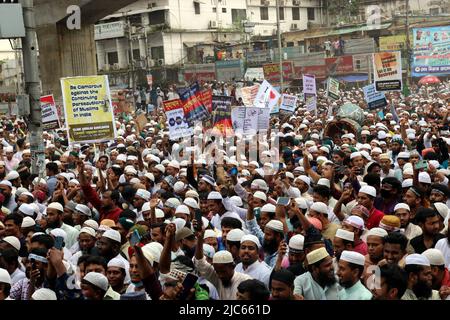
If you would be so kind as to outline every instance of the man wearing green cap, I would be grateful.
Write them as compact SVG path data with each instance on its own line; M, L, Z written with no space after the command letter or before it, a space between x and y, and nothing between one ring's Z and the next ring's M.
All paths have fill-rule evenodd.
M121 246L120 251L121 249L121 255L125 256L127 260L129 260L128 249L130 246L130 244L127 238L128 233L129 235L129 231L134 225L134 224L132 220L124 217L121 218L120 217L116 225L116 228L119 232L121 236Z

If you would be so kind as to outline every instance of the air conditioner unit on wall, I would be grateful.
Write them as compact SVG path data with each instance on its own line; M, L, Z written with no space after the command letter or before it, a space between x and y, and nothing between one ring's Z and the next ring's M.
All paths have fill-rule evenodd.
M209 28L211 29L215 29L219 26L218 25L217 21L213 20L212 19L209 23Z

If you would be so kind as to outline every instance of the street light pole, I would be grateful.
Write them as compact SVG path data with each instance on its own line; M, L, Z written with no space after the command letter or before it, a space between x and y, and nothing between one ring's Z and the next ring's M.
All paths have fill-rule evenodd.
M410 82L410 67L411 69L410 62L411 57L410 54L410 47L409 28L409 0L405 0L405 7L406 13L405 26L406 46L406 62L407 67L406 78L406 82L409 88Z
M281 94L283 91L283 63L282 48L281 39L280 20L280 12L279 0L276 0L276 7L277 27L277 39L278 43L279 59L280 80L280 88Z

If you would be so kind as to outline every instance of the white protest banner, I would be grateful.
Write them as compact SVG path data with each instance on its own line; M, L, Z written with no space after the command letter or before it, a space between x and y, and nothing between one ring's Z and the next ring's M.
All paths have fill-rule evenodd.
M374 84L370 84L364 87L363 86L364 96L370 110L381 108L387 106L387 101L384 92L378 92L375 90L375 86Z
M330 77L327 81L327 96L333 99L339 99L339 81L335 79Z
M245 106L253 106L253 103L257 94L259 90L260 85L259 84L255 84L255 85L247 87L243 87L239 89L236 90L236 98L237 98L241 97L243 102Z
M315 77L314 75L304 74L303 77L303 93L305 94L309 94L316 95L316 84Z
M305 94L306 109L310 112L316 110L317 106L317 98L315 94L314 95L310 94Z
M237 107L232 110L231 116L233 127L236 133L240 133L244 135L248 135L255 134L260 130L268 130L269 126L270 116L270 109L266 108L248 107Z
M257 81L261 81L264 80L264 72L262 67L256 67L254 68L247 68L246 73L245 71L244 79L248 81L253 81L255 78Z
M264 80L260 87L253 103L255 107L272 109L275 105L277 105L281 95L272 85L265 80Z
M283 110L291 113L295 112L297 104L297 96L293 95L284 94L283 93L282 98L280 105L280 110Z
M101 76L87 76L62 78L61 83L66 122L68 133L68 139L70 144L77 143L91 143L108 141L116 139L116 128L108 79L106 75Z
M44 96L40 97L42 118L43 130L47 131L50 130L60 128L60 123L58 113L53 95L46 95L48 96Z
M377 52L372 55L374 72L374 79L375 87L376 91L397 91L402 89L402 78L401 55L400 51L396 51L392 52Z
M184 113L183 104L180 99L174 99L170 100L163 101L163 105L167 120L169 129L169 136L170 140L176 140L183 137L193 136L193 128L189 126Z

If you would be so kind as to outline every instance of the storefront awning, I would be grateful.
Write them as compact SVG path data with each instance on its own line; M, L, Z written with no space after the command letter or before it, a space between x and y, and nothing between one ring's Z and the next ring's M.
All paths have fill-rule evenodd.
M366 74L360 74L356 75L352 75L338 76L336 78L339 80L346 82L355 82L368 81L368 75Z
M329 32L320 34L321 35L314 35L306 36L305 39L320 38L330 36L347 34L355 32L361 32L375 30L380 30L385 29L391 26L391 23L384 23L386 24L381 24L378 26L371 26L366 25L355 27L346 28L331 30Z

